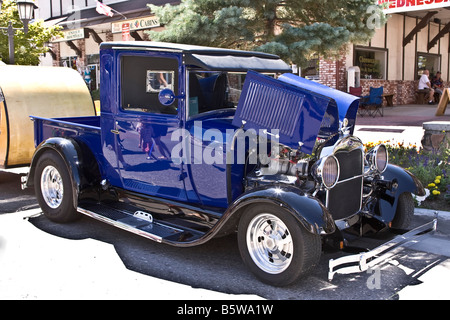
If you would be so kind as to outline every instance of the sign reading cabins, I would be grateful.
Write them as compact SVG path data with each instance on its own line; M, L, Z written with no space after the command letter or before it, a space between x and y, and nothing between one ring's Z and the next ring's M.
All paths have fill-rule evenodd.
M125 20L120 21L112 23L112 33L122 33L123 29L123 27L128 28L129 25L129 31L132 32L138 30L148 29L151 28L158 27L160 26L160 22L158 17L154 16L149 16L147 17L141 17L133 19Z

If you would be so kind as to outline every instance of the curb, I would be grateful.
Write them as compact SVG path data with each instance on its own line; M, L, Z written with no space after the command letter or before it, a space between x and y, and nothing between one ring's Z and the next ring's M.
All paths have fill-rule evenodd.
M423 215L427 216L434 217L435 213L438 213L438 218L440 218L446 220L450 220L450 212L446 211L429 209L421 208L415 208L414 212L416 216L417 215Z

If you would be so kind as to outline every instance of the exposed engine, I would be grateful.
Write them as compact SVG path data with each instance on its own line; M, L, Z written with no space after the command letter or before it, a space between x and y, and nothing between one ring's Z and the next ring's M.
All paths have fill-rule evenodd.
M387 151L384 145L379 145L365 154L363 144L358 138L351 135L343 135L335 143L331 143L327 140L318 140L312 156L282 145L273 148L270 156L262 160L247 177L246 186L249 189L268 184L289 184L297 187L305 194L314 196L322 200L333 216L335 220L347 218L359 212L364 207L364 199L368 199L377 186L372 181L379 181L379 174L383 172L387 165ZM348 200L347 194L352 194L351 201Z

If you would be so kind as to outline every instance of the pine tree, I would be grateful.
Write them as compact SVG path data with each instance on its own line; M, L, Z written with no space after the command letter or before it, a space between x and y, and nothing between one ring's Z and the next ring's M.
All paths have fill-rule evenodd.
M155 41L171 42L193 44L249 50L258 50L279 55L286 61L302 65L311 55L318 54L328 57L339 53L347 44L367 42L373 35L376 27L382 26L386 19L380 7L376 5L376 0L299 0L295 1L265 0L182 0L180 4L173 6L168 4L164 6L149 5L152 12L158 16L166 29L160 32L152 31L148 32L150 38Z

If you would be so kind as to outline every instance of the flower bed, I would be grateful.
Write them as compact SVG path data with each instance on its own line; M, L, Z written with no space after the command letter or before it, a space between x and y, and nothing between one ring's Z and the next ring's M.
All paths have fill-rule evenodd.
M427 151L412 144L405 145L403 142L395 143L388 141L382 142L371 142L364 144L368 150L380 143L385 143L389 152L389 159L390 163L400 166L404 168L416 176L422 183L425 188L427 193L427 197L416 197L417 202L416 205L425 208L439 210L450 211L450 150L445 148L429 151ZM447 143L446 140L441 143Z

